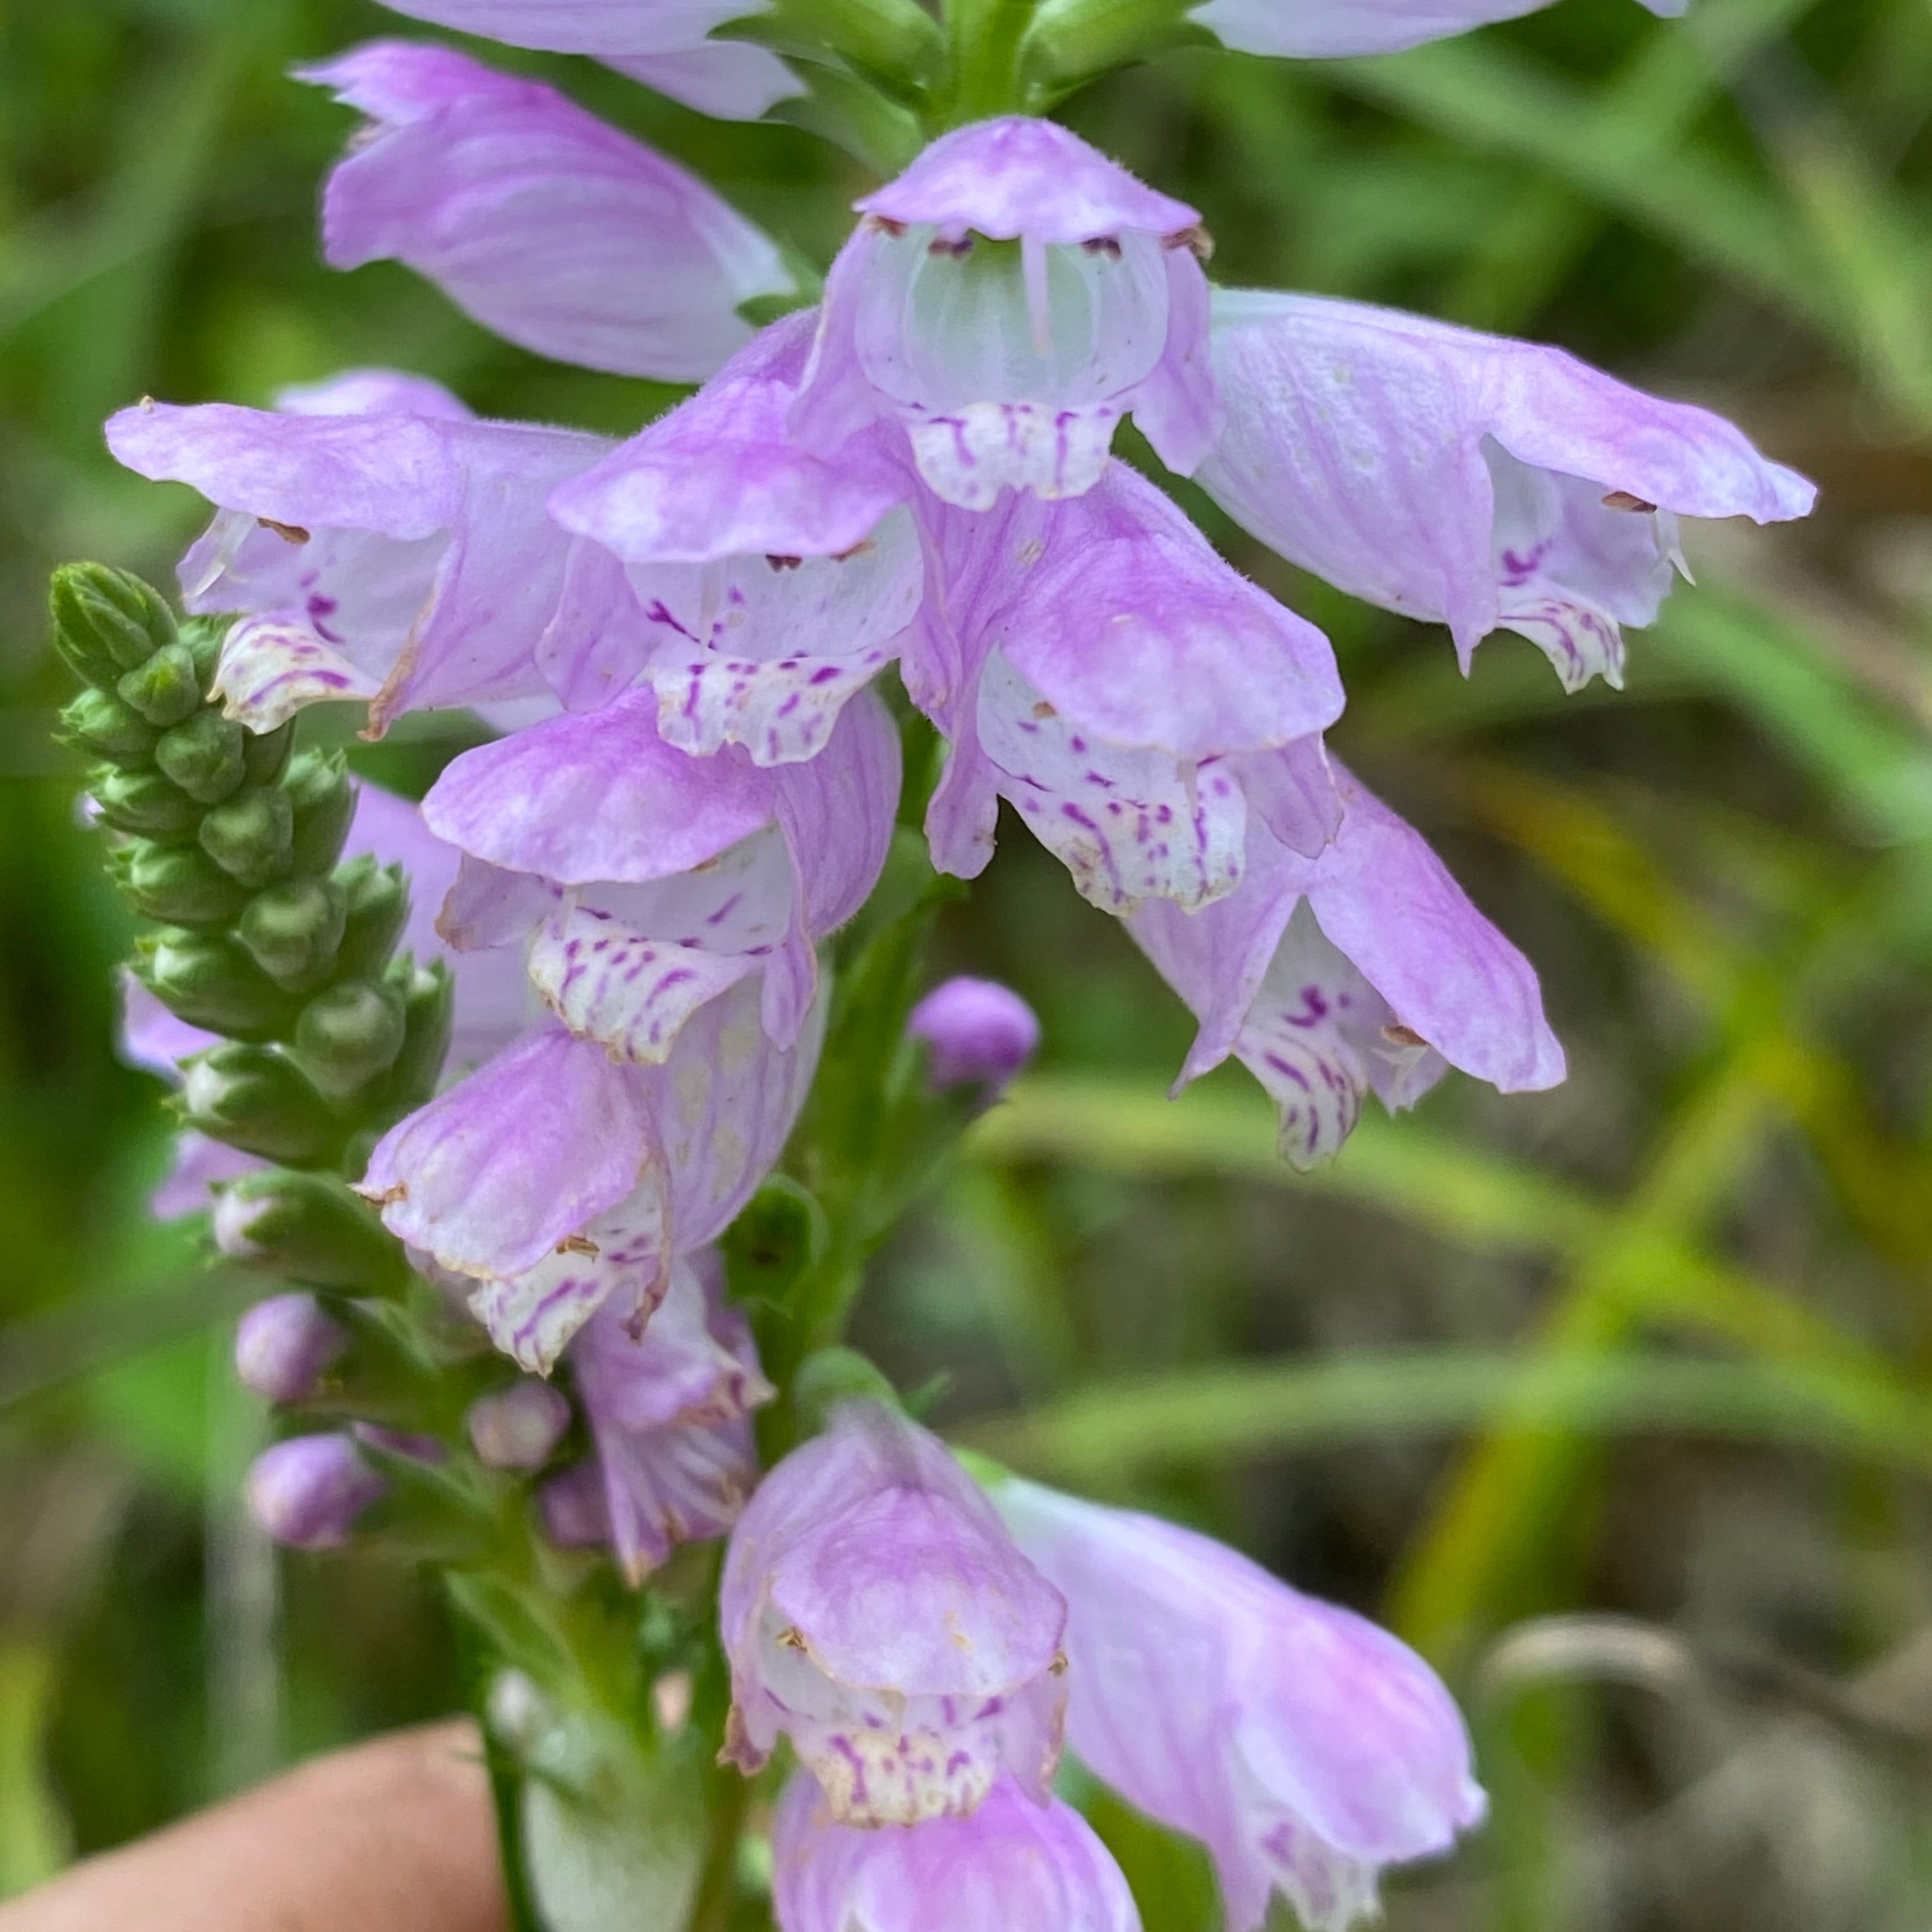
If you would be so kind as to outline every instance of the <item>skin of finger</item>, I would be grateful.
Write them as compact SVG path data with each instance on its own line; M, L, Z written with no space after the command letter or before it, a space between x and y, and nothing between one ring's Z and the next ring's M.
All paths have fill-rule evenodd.
M310 1761L237 1798L125 1847L92 1858L0 1910L0 1932L506 1932L507 1922L488 1784L474 1725L453 1721L392 1735Z

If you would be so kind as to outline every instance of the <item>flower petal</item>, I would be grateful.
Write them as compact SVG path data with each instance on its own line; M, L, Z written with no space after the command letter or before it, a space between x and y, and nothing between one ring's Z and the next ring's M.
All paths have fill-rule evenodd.
M584 112L548 86L499 74L448 48L387 40L297 72L372 116L371 129L332 173L324 196L326 256L338 268L398 258L436 282L461 308L506 338L558 359L622 374L687 382L707 375L751 334L735 308L754 296L789 292L794 285L773 245L694 176Z
M559 716L460 755L449 764L424 801L424 819L437 836L480 860L567 884L661 879L704 865L770 820L771 782L736 754L693 759L664 742L657 732L654 694L634 692L597 712Z
M534 1266L511 1277L467 1282L469 1304L496 1347L532 1372L548 1375L566 1347L601 1310L614 1322L637 1325L649 1318L668 1292L671 1277L665 1233L662 1177L653 1174L624 1200L597 1216Z
M1668 582L1676 538L1663 513L1777 520L1806 514L1815 494L1802 477L1764 459L1729 423L1700 409L1649 398L1553 349L1510 341L1364 304L1255 291L1228 291L1214 297L1214 361L1228 414L1220 438L1198 479L1232 516L1292 561L1352 593L1406 615L1449 624L1462 659L1498 623L1526 630L1548 650L1570 683L1618 664L1617 622L1648 622Z
M1047 243L1076 244L1131 230L1162 236L1195 228L1202 218L1192 207L1154 191L1060 123L1030 116L1010 116L976 122L946 134L930 144L898 178L855 203L859 211L895 224L934 225L951 236L970 229L993 239L1014 239L1024 234Z
M484 1277L512 1278L536 1268L564 1240L631 1193L650 1152L643 1111L626 1076L595 1045L575 1040L560 1027L544 1027L404 1120L377 1144L358 1190L380 1204L390 1231L454 1272Z
M1066 863L1082 895L1106 911L1125 915L1148 898L1168 899L1187 909L1204 906L1232 891L1240 878L1246 810L1240 784L1227 760L1203 760L1190 771L1170 754L1156 750L1121 750L1071 728L997 651L988 659L980 682L976 724L980 746L1000 774L999 788L1042 842Z

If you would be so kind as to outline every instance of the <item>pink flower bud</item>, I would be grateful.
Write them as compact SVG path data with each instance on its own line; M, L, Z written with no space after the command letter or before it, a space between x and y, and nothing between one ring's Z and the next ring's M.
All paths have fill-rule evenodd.
M946 981L920 1002L909 1018L908 1033L928 1045L928 1072L932 1085L940 1090L968 1085L981 1086L990 1098L998 1096L1031 1059L1040 1041L1040 1025L1031 1009L1018 994L998 982L963 976Z
M356 1518L384 1492L386 1485L361 1457L353 1442L344 1434L325 1433L294 1437L272 1446L255 1460L246 1479L248 1507L256 1520L274 1540L298 1549L335 1547L346 1540Z
M242 1316L236 1334L234 1366L243 1385L273 1402L293 1404L314 1396L324 1372L344 1353L350 1337L341 1325L325 1313L314 1296L296 1292L272 1298L255 1305Z
M572 1412L568 1401L558 1389L535 1377L523 1377L503 1389L479 1398L469 1409L466 1421L470 1442L479 1460L491 1468L530 1471L546 1462L569 1426Z

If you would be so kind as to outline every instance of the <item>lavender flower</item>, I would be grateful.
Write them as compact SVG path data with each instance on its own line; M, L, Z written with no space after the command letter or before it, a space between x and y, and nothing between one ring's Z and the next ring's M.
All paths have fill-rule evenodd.
M590 540L574 556L571 621L554 626L538 654L554 690L572 709L593 708L641 679L658 693L660 732L666 742L700 754L741 744L760 765L812 758L823 747L844 703L904 646L926 587L916 527L904 502L919 486L878 432L856 437L827 460L792 440L786 425L810 343L814 317L805 313L771 326L691 400L551 494L550 512L566 528Z
M908 688L949 740L949 760L926 818L936 865L971 878L991 857L998 801L1003 796L1065 864L1084 896L1115 914L1157 898L1192 909L1227 896L1240 880L1251 811L1273 819L1306 851L1320 849L1337 812L1325 774L1300 746L1340 714L1343 694L1326 638L1229 568L1165 495L1118 464L1080 501L1053 506L1016 496L988 516L940 512L932 528L945 602L929 611L922 648L904 666Z
M760 1374L756 1348L743 1318L724 1300L722 1269L714 1251L679 1259L664 1300L643 1328L610 1302L590 1318L571 1346L568 1356L593 1438L594 1506L574 1514L566 1505L575 1489L562 1489L552 1525L554 1540L609 1542L634 1585L664 1561L674 1543L720 1537L736 1520L758 1478L748 1414L775 1393ZM592 1475L570 1472L562 1480L592 1495Z
M1550 0L1298 0L1291 7L1276 0L1206 0L1191 10L1189 17L1216 34L1226 46L1250 52L1311 58L1352 56L1396 51L1536 10ZM1652 12L1669 17L1684 13L1688 0L1643 0Z
M1076 1664L1068 1717L1068 1741L1089 1768L1158 1822L1204 1840L1215 1858L1231 1932L1254 1932L1278 1890L1314 1932L1335 1932L1373 1911L1380 1868L1443 1851L1483 1816L1485 1801L1472 1774L1468 1736L1454 1704L1427 1665L1396 1639L1352 1612L1301 1596L1226 1546L1178 1526L1010 1479L994 1492L998 1508L1022 1547L1068 1600L1070 1651Z
M109 420L109 448L124 465L151 478L189 482L220 509L179 566L184 604L192 612L244 614L224 644L216 686L229 716L265 732L319 699L368 698L372 730L410 707L497 702L546 694L532 653L560 601L569 540L542 512L549 490L595 460L608 445L578 432L475 420L457 400L421 379L358 370L344 382L284 394L280 410L266 412L217 404L185 408L146 401Z
M936 1438L878 1404L850 1403L836 1411L828 1432L794 1451L765 1479L731 1535L721 1589L720 1618L734 1696L725 1754L749 1774L764 1764L782 1732L818 1778L835 1816L850 1825L908 1824L973 1812L1004 1768L1032 1798L1042 1798L1059 1752L1064 1606L1016 1549L983 1497Z
M1057 1798L1042 1804L1029 1799L1010 1777L1001 1776L970 1816L941 1816L912 1828L865 1831L837 1821L815 1780L801 1772L790 1780L778 1806L773 1829L773 1904L779 1932L1139 1932L1140 1921L1126 1880L1106 1849L1078 1813Z
M472 1402L465 1418L466 1430L477 1458L490 1468L533 1471L547 1462L570 1426L571 1412L568 1400L558 1390L537 1378L525 1376Z
M245 1312L238 1326L234 1357L237 1376L244 1386L272 1401L284 1404L307 1401L314 1395L326 1370L341 1356L350 1340L346 1330L323 1310L313 1294L290 1292L266 1299Z
M778 1049L760 1024L756 986L741 983L692 1016L666 1064L650 1067L614 1063L601 1047L548 1023L398 1124L374 1149L359 1190L380 1204L385 1223L431 1266L463 1288L497 1346L528 1370L547 1373L571 1337L606 1300L634 1320L646 1318L669 1288L674 1258L717 1238L774 1164L809 1088L823 1030L824 1000L814 1004L795 1047Z
M382 40L297 72L369 117L324 191L326 257L343 269L380 259L400 259L434 282L466 313L508 340L566 362L676 382L702 379L752 335L736 308L755 296L789 294L794 285L772 244L694 177L538 83L502 75L447 48Z
M656 699L646 692L628 694L598 712L558 717L459 757L424 801L425 822L466 856L463 876L440 920L443 933L460 948L488 947L528 938L530 980L564 1024L620 1060L650 1064L664 1060L693 1014L741 981L756 985L766 1030L784 1048L794 1042L818 983L815 942L854 914L876 882L890 840L899 782L899 744L882 705L870 695L846 710L824 753L808 764L760 771L740 752L692 759L662 742Z
M712 28L761 8L758 0L390 0L394 9L410 16L519 46L591 56L700 112L724 118L757 119L778 101L805 91L784 62L764 47L742 42L707 39Z
M1016 992L998 982L961 975L944 982L916 1005L908 1022L908 1034L928 1044L927 1074L932 1085L940 1090L970 1084L982 1088L988 1099L997 1097L1030 1060L1040 1045L1040 1024L1030 1006Z
M1129 931L1202 1022L1180 1079L1184 1084L1234 1053L1256 1076L1280 1108L1282 1154L1304 1168L1339 1150L1371 1089L1391 1108L1409 1106L1453 1064L1506 1091L1546 1089L1564 1078L1564 1054L1544 1019L1534 969L1472 905L1424 841L1338 765L1332 766L1343 812L1332 842L1310 858L1260 826L1250 832L1244 878L1233 896L1188 917L1169 904L1150 902L1128 920Z
M268 1534L280 1543L307 1550L337 1546L346 1541L357 1517L385 1492L387 1485L362 1457L350 1436L338 1432L297 1436L274 1444L257 1457L248 1473L247 1499L251 1514Z
M1196 251L1206 251L1196 211L1149 189L1060 125L1013 116L958 128L932 144L898 179L855 204L864 220L832 266L817 345L791 419L794 434L813 452L827 456L879 416L902 423L926 484L948 502L985 509L1008 487L1049 497L1078 495L1092 487L1105 466L1115 424L1130 411L1164 461L1185 474L1206 454L1220 421L1207 352L1208 290Z
M1539 645L1572 691L1598 674L1622 685L1622 626L1651 622L1680 562L1676 518L1748 515L1760 524L1805 515L1816 494L1808 482L1761 457L1735 428L1706 410L1648 398L1553 349L1508 340L1364 304L1262 291L1227 291L1214 296L1214 357L1226 422L1198 479L1232 516L1292 561L1353 594L1408 616L1448 624L1466 670L1477 643L1498 626L1515 630Z

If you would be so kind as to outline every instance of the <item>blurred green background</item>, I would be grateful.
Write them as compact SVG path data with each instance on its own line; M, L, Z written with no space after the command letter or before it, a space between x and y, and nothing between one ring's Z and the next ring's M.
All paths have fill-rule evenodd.
M1436 842L1474 897L1538 962L1573 1075L1556 1094L1503 1100L1454 1076L1410 1118L1369 1119L1334 1168L1300 1180L1276 1166L1268 1108L1234 1072L1166 1102L1187 1025L1120 932L1013 828L970 904L949 913L935 963L1010 980L1046 1023L1040 1070L986 1123L947 1192L883 1258L858 1337L908 1386L949 1369L942 1423L1024 1468L1206 1524L1299 1583L1389 1618L1448 1672L1475 1722L1496 1815L1461 1856L1394 1886L1396 1927L1923 1928L1932 1899L1932 6L1925 0L1696 0L1688 22L1657 23L1629 0L1570 0L1528 21L1389 60L1299 67L1202 53L1120 76L1067 107L1082 130L1206 213L1222 279L1352 293L1559 342L1643 384L1724 410L1825 487L1809 526L1687 532L1697 578L1631 646L1630 689L1566 699L1529 645L1499 636L1461 681L1445 640L1304 580L1187 497L1230 556L1334 634L1352 694L1338 748ZM0 11L0 1896L318 1747L458 1702L449 1631L433 1595L408 1576L358 1561L277 1560L237 1516L234 1486L265 1425L227 1378L228 1327L245 1288L202 1268L194 1229L158 1230L142 1208L166 1152L155 1085L112 1058L112 967L128 938L73 809L78 772L48 739L62 682L46 656L42 586L55 561L94 556L165 578L202 506L116 471L98 424L138 395L265 403L280 385L373 362L432 372L482 410L628 432L668 393L560 368L494 342L398 268L332 276L316 260L314 194L350 118L286 68L400 23L360 0L88 0ZM823 263L864 177L796 130L708 124L588 65L500 52L697 166L758 220ZM1198 1861L1101 1802L1152 1932L1211 1925ZM385 776L419 788L454 741L431 719L381 750Z

